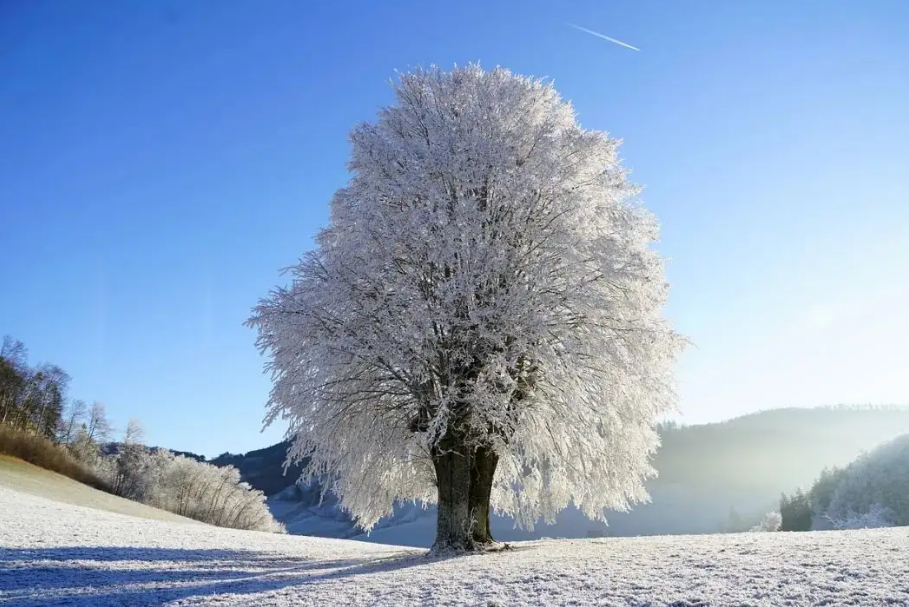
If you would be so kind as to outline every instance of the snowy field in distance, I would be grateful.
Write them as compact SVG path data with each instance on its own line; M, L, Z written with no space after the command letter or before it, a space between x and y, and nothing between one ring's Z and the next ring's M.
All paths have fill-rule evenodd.
M446 559L427 559L425 551L361 542L227 530L202 525L144 519L58 502L0 487L0 607L68 605L74 607L181 605L307 606L404 605L594 605L632 607L782 606L787 605L909 605L909 529L789 534L751 534L543 541L516 544L514 551Z

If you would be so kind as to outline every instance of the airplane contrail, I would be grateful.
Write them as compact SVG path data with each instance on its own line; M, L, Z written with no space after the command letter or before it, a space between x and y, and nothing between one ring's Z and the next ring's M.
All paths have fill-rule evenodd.
M600 33L574 24L567 24L574 28L589 34L600 38L635 51L640 51L640 49L619 40L610 37Z

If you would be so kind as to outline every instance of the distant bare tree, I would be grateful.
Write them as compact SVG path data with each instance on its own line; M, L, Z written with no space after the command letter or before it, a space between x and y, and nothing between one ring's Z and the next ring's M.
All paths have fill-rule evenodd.
M96 401L92 405L87 426L87 433L89 441L100 443L106 442L110 439L112 432L112 427L107 417L105 406L101 403Z
M64 417L61 421L58 438L61 443L69 445L75 441L78 432L85 420L88 412L87 402L76 399L71 401L65 409Z
M128 445L133 444L141 444L144 439L144 430L141 422L137 419L130 419L125 432L123 442Z

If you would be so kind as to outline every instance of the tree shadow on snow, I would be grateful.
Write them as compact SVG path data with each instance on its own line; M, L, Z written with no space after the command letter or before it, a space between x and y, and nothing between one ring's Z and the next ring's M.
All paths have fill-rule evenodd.
M365 574L391 571L426 564L430 561L421 553L352 559L318 560L265 552L221 550L192 550L120 547L55 547L18 549L0 548L0 603L6 607L21 607L54 604L63 604L74 607L102 607L106 605L125 605L145 607L187 598L225 594L255 594Z

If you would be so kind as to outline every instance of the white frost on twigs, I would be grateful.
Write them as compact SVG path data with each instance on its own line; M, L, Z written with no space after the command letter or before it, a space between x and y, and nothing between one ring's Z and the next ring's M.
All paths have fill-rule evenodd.
M606 509L624 510L648 497L642 481L655 473L647 460L659 444L652 422L674 408L673 363L683 343L662 314L668 291L663 260L652 248L659 231L657 220L640 205L618 157L618 140L579 127L572 107L548 83L471 65L447 72L435 69L402 74L394 87L397 103L380 111L377 121L352 130L351 180L332 200L330 225L317 236L317 247L291 269L292 282L260 302L251 319L274 376L268 419L285 418L295 439L290 455L293 460L308 458L307 474L334 480L328 485L367 530L391 511L395 500L435 501L434 475L427 455L456 417L473 441L491 444L500 458L491 502L526 528L541 518L549 520L572 501L591 518L602 518Z

